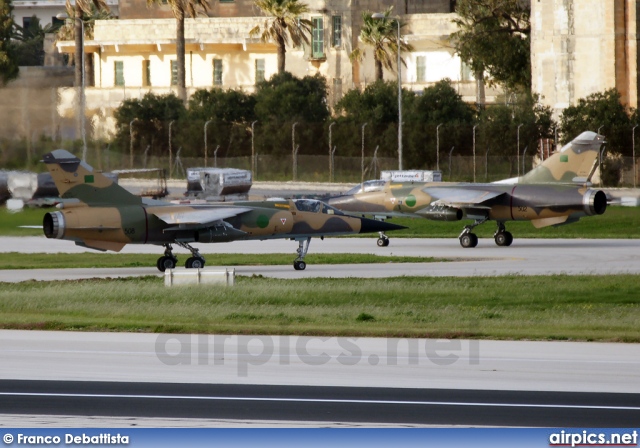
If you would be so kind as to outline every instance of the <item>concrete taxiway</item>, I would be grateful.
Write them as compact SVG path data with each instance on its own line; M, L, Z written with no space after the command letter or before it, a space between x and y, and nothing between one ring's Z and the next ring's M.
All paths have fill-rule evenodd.
M515 241L511 247L497 247L491 239L481 239L478 247L471 249L461 248L456 239L416 239L392 238L390 247L376 247L375 238L332 238L323 240L315 239L311 242L310 253L366 253L386 255L444 258L452 261L428 263L403 263L324 265L308 264L306 271L295 271L290 265L276 266L243 266L235 268L238 275L260 275L279 278L344 277L447 276L544 275L558 274L581 275L602 275L628 273L640 274L640 240L628 239L520 239ZM160 275L155 267L144 268L6 270L0 271L0 282L12 282L30 280L50 280L151 275ZM198 245L207 260L207 267L216 266L216 253L236 253L255 254L257 263L261 262L260 255L270 253L290 253L293 262L297 242L287 240L267 240ZM41 253L77 253L94 251L73 245L70 241L52 240L40 237L12 238L3 236L0 240L0 252ZM162 254L162 247L150 245L127 245L122 253L143 253ZM187 251L177 248L174 252L179 256L179 264L186 259Z

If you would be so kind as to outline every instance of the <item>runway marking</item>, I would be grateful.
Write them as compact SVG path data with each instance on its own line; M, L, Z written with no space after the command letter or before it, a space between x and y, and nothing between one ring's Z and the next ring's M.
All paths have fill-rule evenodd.
M360 404L405 405L438 406L465 406L488 407L532 408L573 409L612 410L640 411L640 407L632 406L573 405L547 404L503 403L454 402L428 401L377 400L341 399L284 398L256 397L237 397L203 396L155 395L100 394L56 393L33 393L11 392L0 392L0 396L33 397L88 398L123 398L146 399L193 400L222 401L249 401L272 402L313 403Z

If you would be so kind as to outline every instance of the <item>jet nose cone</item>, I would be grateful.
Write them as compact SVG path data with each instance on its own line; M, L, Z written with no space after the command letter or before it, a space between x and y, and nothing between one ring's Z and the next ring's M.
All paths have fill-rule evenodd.
M388 222L382 221L366 218L361 218L361 228L360 233L368 233L385 232L395 230L406 229L407 227L405 226L394 224Z

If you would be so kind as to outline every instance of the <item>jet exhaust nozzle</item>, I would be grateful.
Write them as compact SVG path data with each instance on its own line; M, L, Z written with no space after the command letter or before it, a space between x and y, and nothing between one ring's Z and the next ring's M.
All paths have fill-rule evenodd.
M603 191L599 190L594 190L590 189L583 195L583 201L584 211L587 216L602 215L606 211L607 205L607 199L606 195Z
M54 212L52 213L45 213L43 220L43 229L44 233L47 238L63 239L65 230L65 222L64 215L60 212Z

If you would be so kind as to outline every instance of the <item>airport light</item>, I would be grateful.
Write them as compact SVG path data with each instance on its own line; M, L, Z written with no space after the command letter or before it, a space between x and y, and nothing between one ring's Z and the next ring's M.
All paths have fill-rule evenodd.
M172 126L175 121L176 120L171 120L169 124L169 139L168 143L169 151L169 177L171 180L172 176L172 168L173 170L172 161Z
M397 27L397 73L398 95L398 169L403 171L403 157L402 134L402 97L401 74L401 59L400 55L401 51L400 19L398 15L395 20ZM375 13L370 16L374 19L386 19L385 13Z
M214 120L207 120L209 121L205 122L204 129L204 166L207 167L208 150L207 141L207 129L208 125Z
M254 127L258 120L256 120L252 122L251 127L251 167L252 176L255 176L254 171L255 173L255 154L254 137L255 133L254 131Z
M333 176L333 167L332 146L332 127L337 123L333 122L329 125L329 179L331 183Z
M520 173L520 150L519 152L520 144L520 129L523 125L522 123L518 125L517 130L517 174L519 177Z
M81 26L81 69L82 77L79 97L80 99L80 113L81 133L83 144L83 149L82 160L86 162L87 151L85 115L86 104L85 93L85 62L84 39L84 22L82 18L78 17L72 18L80 22ZM55 17L60 20L72 19L65 13L59 13Z
M636 179L637 175L636 170L635 146L635 130L638 126L639 125L635 125L632 130L632 147L633 177L633 185L635 189L636 187Z
M364 191L364 141L365 137L364 132L365 132L365 128L368 124L369 123L364 123L361 128L362 141L361 154L361 186L363 193Z
M474 125L473 128L473 181L475 184L476 180L476 131L477 125Z
M292 126L292 159L293 163L292 172L293 181L296 181L297 175L297 150L295 142L295 127L297 126L298 122L294 122Z
M439 129L443 124L444 123L440 123L436 128L437 149L436 152L436 170L439 171Z

